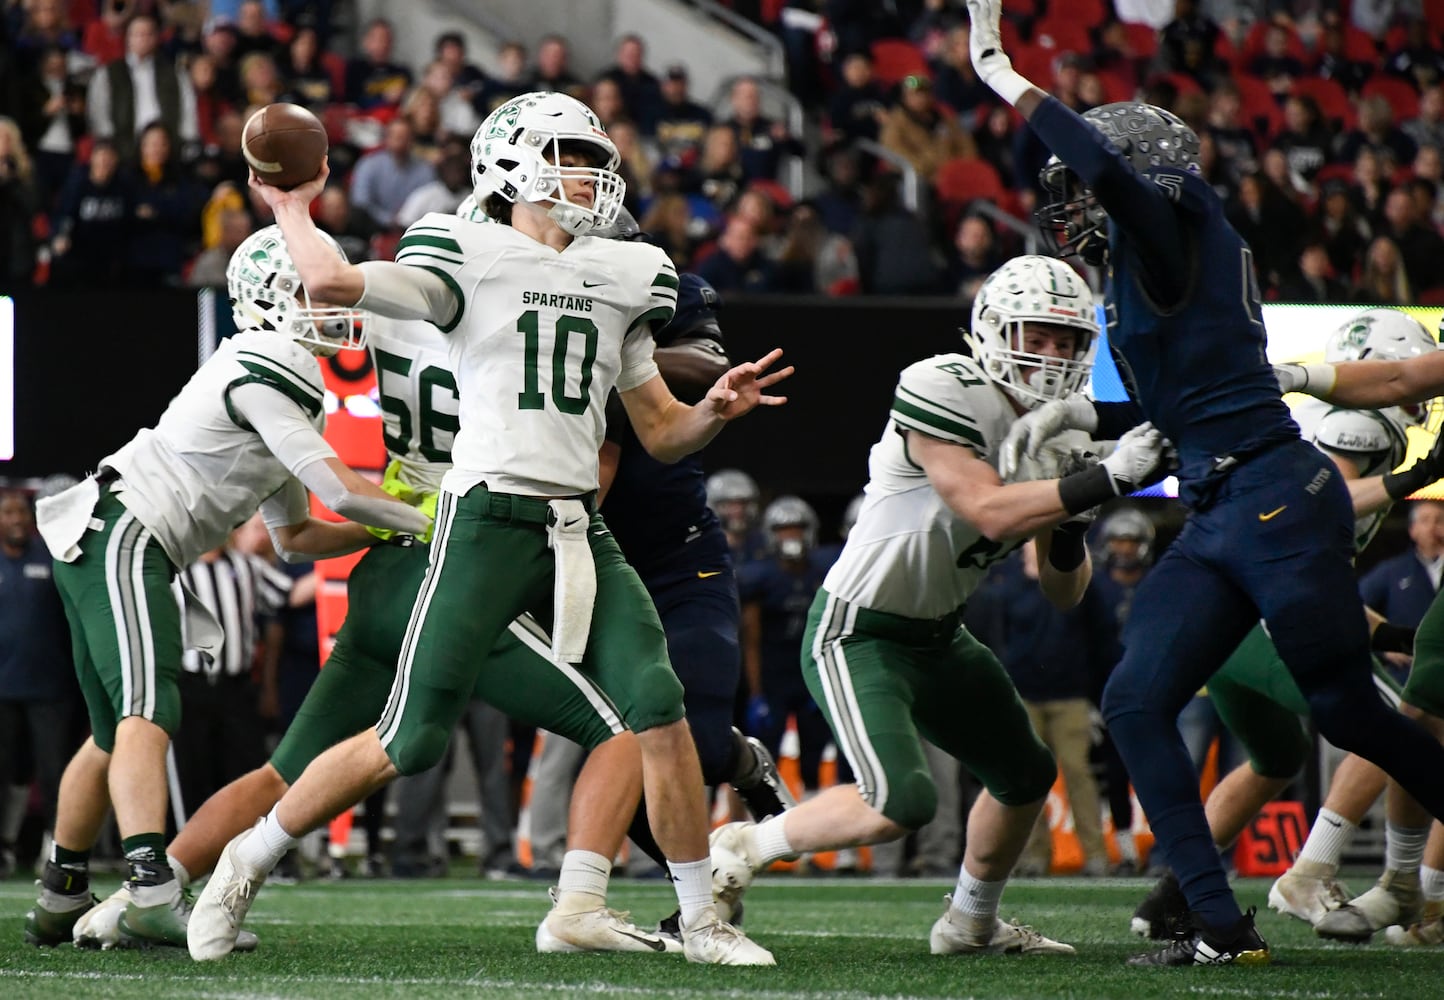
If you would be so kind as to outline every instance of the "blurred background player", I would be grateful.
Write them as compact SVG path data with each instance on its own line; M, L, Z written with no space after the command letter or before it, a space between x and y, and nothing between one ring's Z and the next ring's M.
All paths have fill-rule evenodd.
M739 568L753 560L765 557L767 550L766 538L760 528L761 493L754 479L742 470L724 469L710 475L705 483L707 504L716 514L726 535L734 566Z

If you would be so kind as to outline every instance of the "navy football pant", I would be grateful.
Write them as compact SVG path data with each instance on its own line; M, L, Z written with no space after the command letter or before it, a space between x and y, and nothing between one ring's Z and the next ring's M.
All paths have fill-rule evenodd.
M1262 617L1282 658L1307 699L1320 732L1335 745L1378 763L1436 816L1444 816L1444 749L1418 726L1388 708L1372 684L1367 630L1353 572L1353 514L1346 489L1333 464L1303 441L1282 445L1240 466L1220 487L1213 506L1191 515L1184 530L1139 587L1124 634L1125 654L1104 691L1103 713L1158 842L1193 908L1210 926L1225 927L1241 917L1207 826L1192 764L1175 722L1179 712Z

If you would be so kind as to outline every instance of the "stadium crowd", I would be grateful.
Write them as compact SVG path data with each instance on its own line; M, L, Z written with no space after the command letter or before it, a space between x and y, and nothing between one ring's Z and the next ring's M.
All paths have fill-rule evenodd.
M239 135L253 109L279 100L303 104L321 117L331 138L332 185L317 205L318 222L356 258L390 258L401 231L427 211L453 209L470 189L466 147L477 123L499 103L528 90L559 90L587 100L621 151L629 208L672 257L725 292L947 294L970 299L981 279L1018 248L1038 195L1034 178L1048 154L1033 132L978 79L969 60L967 14L957 0L873 4L828 0L732 4L780 36L788 54L786 88L804 111L802 135L766 113L776 82L738 79L714 102L690 91L688 64L632 35L617 41L615 64L588 81L572 70L566 38L504 44L494 65L476 65L458 34L439 36L430 63L410 67L394 61L392 27L382 19L333 35L330 3L259 0L200 3L177 0L8 0L0 36L0 282L218 285L221 264L248 231L271 221L264 204L246 191ZM1177 112L1202 138L1201 167L1256 256L1266 299L1434 304L1444 300L1444 47L1444 5L1226 0L1020 0L1007 6L1003 34L1020 67L1076 111L1135 96ZM902 171L915 172L925 194L917 207L904 204ZM1027 223L1022 231L972 208L981 201ZM796 157L821 177L796 191Z

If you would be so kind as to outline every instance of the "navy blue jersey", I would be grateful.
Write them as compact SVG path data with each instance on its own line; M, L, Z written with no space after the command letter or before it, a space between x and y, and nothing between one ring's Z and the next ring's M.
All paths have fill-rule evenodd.
M0 551L0 699L19 701L56 701L76 694L75 670L72 659L71 635L61 598L52 578L52 559L42 540L35 535L18 557L13 558Z
M790 570L774 555L738 567L738 587L742 605L757 603L761 608L760 651L763 674L801 677L800 663L802 642L809 610L829 567L810 559L796 572Z
M1042 138L1096 195L1109 217L1109 273L1106 294L1108 337L1126 385L1142 411L1179 449L1182 497L1190 499L1189 485L1213 472L1216 460L1232 455L1240 460L1280 442L1300 437L1265 355L1266 339L1251 251L1225 218L1222 203L1207 182L1191 172L1160 166L1141 174L1096 129L1051 97L1029 121Z

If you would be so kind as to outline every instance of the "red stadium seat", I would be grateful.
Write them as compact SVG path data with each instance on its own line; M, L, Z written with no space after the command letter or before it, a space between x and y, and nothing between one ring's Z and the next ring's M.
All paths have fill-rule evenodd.
M985 160L973 157L950 159L940 166L934 178L934 187L939 198L947 203L962 204L980 198L997 201L1007 193L995 168Z
M1037 24L1032 35L1034 44L1059 52L1068 51L1084 54L1091 52L1093 45L1087 29L1081 24L1071 19L1072 11L1070 7L1070 19L1066 20L1054 16Z
M1417 299L1418 305L1425 306L1439 306L1444 305L1444 287L1437 287L1424 290L1418 294Z
M910 42L894 39L882 39L872 43L871 50L874 63L874 76L883 87L896 85L909 75L919 75L931 77L931 71L921 50Z
M1126 37L1136 56L1141 59L1150 59L1158 52L1158 32L1148 24L1136 23L1124 23L1123 28Z
M1214 51L1215 57L1226 64L1235 71L1239 70L1242 59L1242 53L1235 45L1226 32L1220 32L1215 42Z
M1070 0L1066 5L1066 15L1069 20L1085 28L1096 28L1108 18L1110 5L1104 3L1104 0ZM1056 4L1050 16L1057 17L1062 13L1063 4Z
M1444 35L1444 0L1424 0L1423 8L1425 19L1437 34Z
M1245 36L1242 48L1241 58L1245 66L1265 52L1265 39L1273 23L1268 21L1257 21ZM1307 65L1309 61L1308 51L1297 31L1290 27L1284 26L1288 36L1287 54Z
M1398 123L1416 117L1418 113L1419 97L1418 93L1410 83L1399 78L1385 75L1375 75L1363 86L1361 94L1365 97L1377 95L1382 96L1388 101L1393 111L1394 121Z
M1007 15L1023 18L1033 18L1037 12L1037 0L1002 0L1002 10ZM1004 23L1008 23L1005 17ZM1004 40L1006 49L1006 38Z
M1103 88L1108 102L1113 103L1132 100L1136 94L1136 87L1132 80L1116 72L1100 72L1098 76Z
M391 230L379 232L370 239L371 259L393 261L401 238L401 233Z
M1355 181L1354 166L1350 163L1329 163L1320 168L1314 178L1315 185L1320 186L1331 180L1341 180L1352 185Z
M330 78L335 99L339 101L344 99L346 86L346 64L344 59L337 53L326 51L319 54L319 63L326 71Z
M1351 60L1377 66L1380 61L1380 55L1374 39L1366 32L1350 23L1344 26L1344 56Z
M1261 138L1270 138L1277 132L1282 123L1282 115L1275 99L1267 84L1255 77L1245 74L1240 74L1231 78L1240 93L1242 117Z
M1295 81L1292 90L1293 94L1311 97L1319 107L1322 114L1333 121L1336 129L1341 128L1347 129L1352 128L1355 118L1354 108L1342 86L1337 81L1318 78L1306 77Z
M1193 77L1181 72L1169 72L1154 75L1151 79L1165 81L1173 85L1180 95L1202 92L1202 87Z

